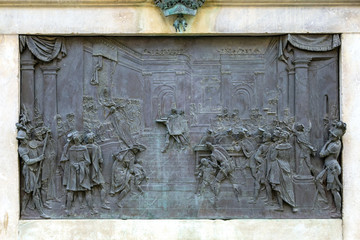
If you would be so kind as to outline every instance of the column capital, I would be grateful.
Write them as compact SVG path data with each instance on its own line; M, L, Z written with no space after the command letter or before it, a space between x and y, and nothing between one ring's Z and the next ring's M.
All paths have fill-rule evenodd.
M21 63L21 70L32 70L36 69L34 67L37 62L36 60L32 59L24 59L26 60L21 60L20 65Z
M295 67L293 66L289 67L286 68L286 69L288 72L288 74L295 74Z
M57 75L57 72L60 68L56 66L42 66L40 67L43 72L44 75Z
M293 67L298 68L308 68L309 66L310 61L311 63L311 59L307 58L297 58L299 59L295 59L293 62L295 66Z
M184 71L176 71L175 74L178 75L184 75L187 73Z
M146 71L142 72L142 75L145 76L151 76L154 74L151 72L144 72Z
M221 73L223 75L231 75L232 73L233 72L229 71L222 70Z

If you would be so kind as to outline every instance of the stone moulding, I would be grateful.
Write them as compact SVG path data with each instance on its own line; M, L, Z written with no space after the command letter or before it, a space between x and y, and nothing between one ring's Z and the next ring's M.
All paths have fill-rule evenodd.
M122 1L116 0L48 0L0 0L0 7L76 7L105 7L128 6L145 6L149 7L153 6L153 0L124 0ZM356 0L318 0L314 1L310 0L285 0L281 1L271 0L208 0L205 7L223 6L360 6L360 1Z

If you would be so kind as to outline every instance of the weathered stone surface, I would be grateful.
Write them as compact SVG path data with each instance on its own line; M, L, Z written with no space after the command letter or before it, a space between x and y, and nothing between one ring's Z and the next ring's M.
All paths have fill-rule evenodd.
M342 236L341 228L342 220L299 220L230 220L226 221L218 220L198 220L194 221L178 220L150 220L146 221L138 220L96 220L92 221L86 220L77 220L39 221L21 221L19 238L23 240L47 240L51 238L53 240L76 239L80 240L89 238L96 239L112 240L119 239L148 239L171 240L175 239L202 240L229 239L227 240L246 239L259 239L263 240L292 239L313 240L341 240Z
M246 229L245 220L233 225L232 221L222 221L225 227L216 233L212 228L215 221L205 221L203 226L195 229L197 221L188 221L189 228L187 232L188 239L201 239L201 234L210 239L221 238L226 235L228 230L236 236L242 236L247 239L296 239L300 236L305 239L342 239L341 233L344 229L344 239L350 240L359 238L359 221L356 211L359 200L358 191L358 137L358 107L360 102L358 98L359 76L359 65L358 61L360 36L359 7L351 7L299 8L233 8L234 12L238 11L238 15L233 14L232 23L226 20L218 26L218 33L213 26L217 21L219 9L203 8L196 17L188 34L221 34L225 33L250 35L257 34L297 32L330 33L355 33L342 36L343 44L341 66L342 112L343 120L347 122L349 129L344 138L343 164L344 176L344 220L316 220L316 224L311 220L304 220L310 224L303 224L303 220L283 220L281 225L277 220L253 220L256 224L249 233ZM96 237L100 239L117 239L116 233L120 236L128 231L137 234L137 239L144 239L146 229L150 229L148 236L157 239L184 239L178 229L179 221L160 221L156 224L151 221L133 221L139 224L132 228L128 221L109 221L117 224L109 224L107 220L84 221L70 222L64 225L61 221L20 221L20 226L17 225L19 203L18 191L18 162L15 124L17 120L19 108L19 66L17 36L2 35L1 40L4 44L0 55L5 55L2 61L0 74L7 77L1 77L1 108L10 115L1 115L1 126L5 127L1 137L1 152L5 157L1 157L0 179L7 184L2 184L0 201L1 211L0 238L9 239L41 239L45 235L49 239L87 239L94 229L98 230ZM127 9L93 8L63 9L1 8L0 20L0 29L2 34L73 34L86 34L90 35L105 34L121 35L126 34L174 34L172 20L164 18L155 7L140 10L143 20L139 23L136 17L127 21ZM235 26L234 30L227 28L226 23ZM8 6L13 5L13 1L8 1ZM6 225L6 211L9 221ZM19 230L21 237L16 236ZM344 49L344 44L349 47Z
M18 144L16 138L16 128L14 124L18 121L19 107L19 89L20 84L19 77L19 66L18 35L0 35L0 56L4 56L0 58L0 110L1 114L0 121L1 132L0 139L0 167L0 178L1 182L0 193L0 239L17 239L19 212L19 170L17 148Z
M352 33L360 31L360 7L354 6L350 8L344 7L306 7L302 8L294 7L285 8L281 7L202 7L195 17L189 16L185 18L189 25L184 35L197 35L206 34L219 35L228 34L247 35L297 33ZM111 35L134 34L146 35L157 34L176 34L173 24L175 16L165 18L159 9L154 6L135 7L126 6L119 8L111 8L107 7L93 8L0 8L0 28L2 33L11 34L35 34L39 33L54 34L81 34L92 35L107 34Z
M360 221L360 194L358 190L360 187L360 160L359 162L360 150L358 144L358 137L360 134L360 129L358 125L360 117L359 105L360 103L360 95L358 94L360 90L360 75L359 60L360 50L359 46L360 34L342 34L342 47L340 63L341 67L341 92L340 99L342 107L341 111L343 120L348 122L348 135L343 138L344 149L343 150L343 207L343 226L344 240L359 239L360 237L360 230L358 226Z

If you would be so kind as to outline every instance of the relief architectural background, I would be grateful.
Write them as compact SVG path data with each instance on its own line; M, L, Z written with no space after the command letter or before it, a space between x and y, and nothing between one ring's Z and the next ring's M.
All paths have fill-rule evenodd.
M33 129L29 134L35 148L48 149L51 143L54 150L49 150L53 160L46 156L49 176L37 195L42 197L44 217L59 218L284 218L329 218L335 206L331 192L322 193L315 180L323 168L324 160L318 154L329 138L329 131L339 118L338 49L339 43L336 36L325 36L320 47L302 49L290 35L283 36L248 38L226 37L198 38L142 38L138 37L116 38L79 38L74 37L49 39L54 45L51 59L36 57L28 50L38 39L29 37L22 38L25 47L21 57L21 88L22 116L31 121L19 120L19 130ZM286 173L289 181L281 180L280 184L292 182L282 192L291 195L290 199L282 197L285 209L280 208L276 188L268 178L270 167L261 173L259 149L264 149L267 141L277 150L273 157L261 157L268 165L285 155L288 166ZM30 202L23 210L22 219L39 217L38 208ZM71 190L66 178L88 179L89 183ZM215 161L208 158L217 151L226 152ZM89 162L83 168L71 163L80 159ZM26 180L22 178L22 203L25 199L24 188ZM68 173L67 164L74 167L74 173ZM36 132L43 145L35 143ZM228 163L232 171L223 171ZM263 140L267 132L270 136L269 140ZM100 146L101 155L94 154ZM71 157L81 152L83 157ZM214 151L207 142L216 146ZM88 137L93 133L94 139Z

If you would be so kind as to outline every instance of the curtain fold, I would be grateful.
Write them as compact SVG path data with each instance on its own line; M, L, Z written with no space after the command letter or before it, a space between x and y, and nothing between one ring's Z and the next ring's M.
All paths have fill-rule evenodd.
M293 46L299 49L304 50L317 52L328 51L332 50L341 45L340 34L331 34L333 35L327 34L288 34L281 37L279 43L280 44L279 49L279 57L282 58L284 54L284 50L289 43Z
M65 38L61 37L29 36L20 36L20 49L21 53L25 48L27 46L30 51L34 56L40 60L45 62L49 62L56 58L61 58L66 56Z

